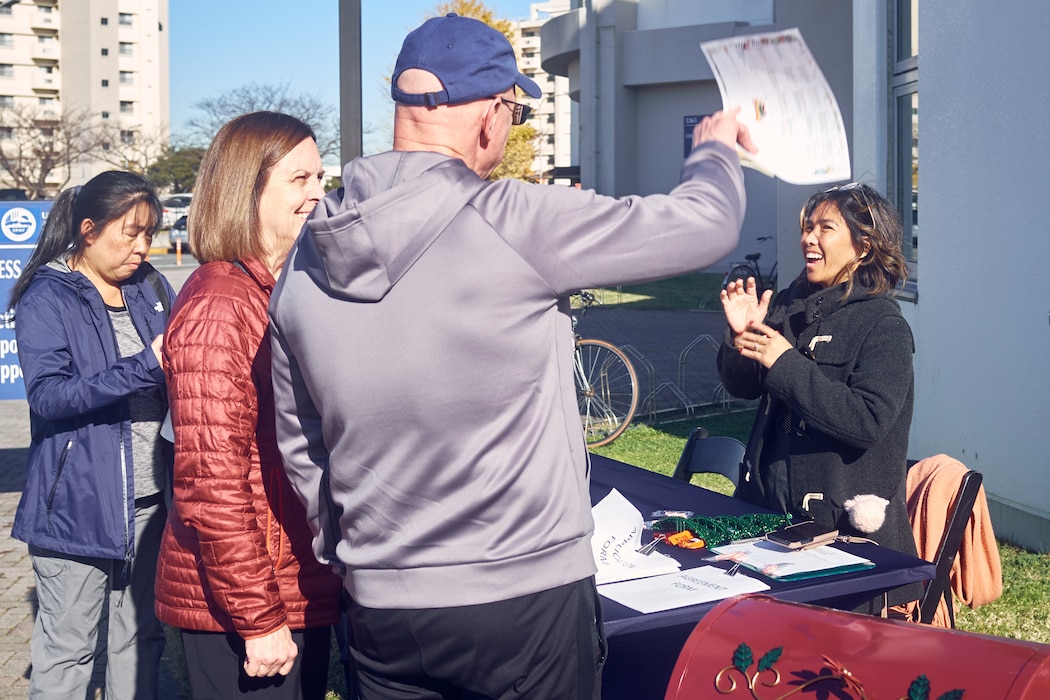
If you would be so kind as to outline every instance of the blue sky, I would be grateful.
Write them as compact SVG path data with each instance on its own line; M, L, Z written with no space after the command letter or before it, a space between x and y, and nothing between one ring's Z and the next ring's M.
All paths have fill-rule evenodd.
M306 93L338 106L338 0L170 0L169 11L171 124L173 135L185 131L185 122L193 115L192 104L248 83L287 85L293 93ZM439 0L362 0L362 96L364 121L378 128L373 137L383 143L392 112L385 78L392 69L404 36L434 12ZM529 0L486 0L486 4L501 17L516 19L528 17Z

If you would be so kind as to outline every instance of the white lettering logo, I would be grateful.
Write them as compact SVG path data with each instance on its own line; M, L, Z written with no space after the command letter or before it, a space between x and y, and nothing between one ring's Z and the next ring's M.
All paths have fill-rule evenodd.
M35 233L37 228L36 218L30 211L21 207L11 207L0 220L0 231L10 240L17 243L24 242L31 238Z

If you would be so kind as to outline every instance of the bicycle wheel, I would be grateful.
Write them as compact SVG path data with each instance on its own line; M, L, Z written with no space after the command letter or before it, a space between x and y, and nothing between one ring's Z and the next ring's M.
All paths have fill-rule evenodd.
M625 354L612 344L601 340L588 339L577 341L574 357L574 370L579 412L588 447L604 446L618 437L627 428L635 413L638 402L638 381L634 367Z
M760 283L759 275L750 265L738 264L728 272L723 281L723 289L732 281L742 280L746 283L747 277L755 277L756 283Z

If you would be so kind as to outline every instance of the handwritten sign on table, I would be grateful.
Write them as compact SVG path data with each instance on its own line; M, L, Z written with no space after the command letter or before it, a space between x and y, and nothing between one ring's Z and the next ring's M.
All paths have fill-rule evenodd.
M658 552L653 552L647 555L636 551L642 544L643 520L639 511L614 488L608 495L592 508L595 527L592 539L592 551L597 569L596 582L601 584L663 574L678 570L680 566L676 560Z
M644 614L720 600L735 595L769 590L770 585L744 574L728 576L725 569L711 566L704 566L670 574L598 586L599 594Z

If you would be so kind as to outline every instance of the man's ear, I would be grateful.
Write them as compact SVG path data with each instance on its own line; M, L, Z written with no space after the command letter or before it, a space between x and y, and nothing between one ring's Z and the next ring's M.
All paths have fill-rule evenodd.
M500 105L500 100L494 97L483 113L482 117L481 132L481 145L487 146L497 126L498 112Z

